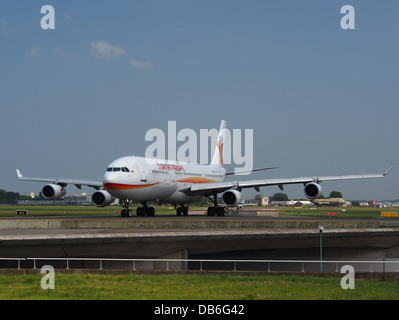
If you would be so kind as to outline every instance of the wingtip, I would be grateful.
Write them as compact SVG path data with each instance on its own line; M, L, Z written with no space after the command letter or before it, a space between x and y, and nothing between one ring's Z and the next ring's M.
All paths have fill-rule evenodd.
M394 165L390 167L383 175L385 176L396 166Z

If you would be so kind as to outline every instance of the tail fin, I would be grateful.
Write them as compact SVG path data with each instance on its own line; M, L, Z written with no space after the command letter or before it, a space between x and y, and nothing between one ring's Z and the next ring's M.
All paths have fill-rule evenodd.
M16 169L17 174L17 178L23 178L23 176L19 169Z
M225 141L226 124L226 120L222 120L221 123L219 131L215 149L211 163L211 165L216 165L223 166L223 149Z

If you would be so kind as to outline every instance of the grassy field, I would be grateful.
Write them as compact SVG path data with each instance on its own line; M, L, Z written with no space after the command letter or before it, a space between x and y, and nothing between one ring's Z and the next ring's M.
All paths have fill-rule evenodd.
M381 212L386 211L392 212L393 211L398 212L398 208L374 208L352 207L348 207L344 208L340 207L306 207L302 208L286 207L282 207L277 209L281 215L302 216L325 217L336 218L334 217L345 218L376 218L381 217ZM334 212L336 215L327 216L327 213Z
M33 299L78 300L82 299L93 300L222 300L361 300L399 300L399 281L385 281L355 280L355 289L342 289L340 285L341 277L322 278L281 275L254 276L240 275L175 275L106 274L95 274L85 273L77 274L55 273L55 289L41 289L41 282L43 275L38 272L37 274L0 274L0 299L4 300L23 299Z
M92 206L40 206L4 205L0 205L0 217L16 217L16 210L24 209L29 211L28 216L34 217L67 216L120 216L119 210L122 209L118 206L111 206L104 208L99 208ZM327 216L327 212L335 212L337 216L328 216L330 218L374 218L381 217L381 211L398 211L398 208L386 208L382 209L376 208L369 208L349 207L345 208L339 207L313 207L308 208L280 207L274 207L273 209L279 212L280 215L291 216L300 216L327 217ZM157 215L175 215L175 208L158 206L157 205L156 210ZM251 210L263 209L266 207L250 207ZM137 207L132 206L131 208L134 214Z
M104 208L98 208L94 206L36 206L32 205L28 206L18 205L0 205L0 217L16 217L16 210L28 210L28 216L33 217L68 216L115 216L120 217L120 213L121 207L117 206L111 206ZM156 209L158 214L176 214L174 209L170 209L167 207L157 207ZM136 207L131 206L131 210L135 213Z

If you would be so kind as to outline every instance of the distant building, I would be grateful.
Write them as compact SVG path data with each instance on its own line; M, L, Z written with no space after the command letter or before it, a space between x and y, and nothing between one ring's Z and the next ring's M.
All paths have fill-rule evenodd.
M256 195L254 198L254 202L257 203L258 206L268 206L270 205L269 201L269 197L266 197L260 194L261 195Z
M64 202L64 204L69 205L80 205L91 204L91 195L87 195L86 193L81 193L83 194L67 194L62 198Z
M347 206L347 203L344 199L340 198L330 198L328 199L317 199L313 200L313 203L318 206Z
M285 201L271 201L270 204L272 206L286 206L287 204L287 202Z
M369 207L377 207L378 206L377 201L378 200L370 200L368 201Z
M369 207L369 203L367 202L360 202L360 207Z
M261 197L260 201L260 205L263 206L269 206L269 197Z
M25 205L91 205L91 195L87 195L86 193L81 193L83 194L68 194L61 198L62 199L54 200L49 200L41 199L38 197L31 200L20 200L19 199L18 204Z
M298 200L300 201L296 201L294 205L296 207L310 206L314 206L315 205L312 201L306 200Z

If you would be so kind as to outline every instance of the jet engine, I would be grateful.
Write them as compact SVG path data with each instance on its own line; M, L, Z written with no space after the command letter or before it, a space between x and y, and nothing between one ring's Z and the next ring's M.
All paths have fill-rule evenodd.
M101 190L93 193L91 198L93 205L97 206L98 207L104 207L109 205L116 199L106 191L102 190Z
M314 182L310 182L312 183L308 183L304 188L304 193L307 198L311 200L318 198L322 191L321 185L318 184Z
M45 185L42 189L42 194L45 199L50 200L56 200L66 195L66 191L62 186L55 184L47 184L49 185Z
M228 190L222 194L222 202L227 206L235 206L242 202L243 200L242 193L236 190Z

